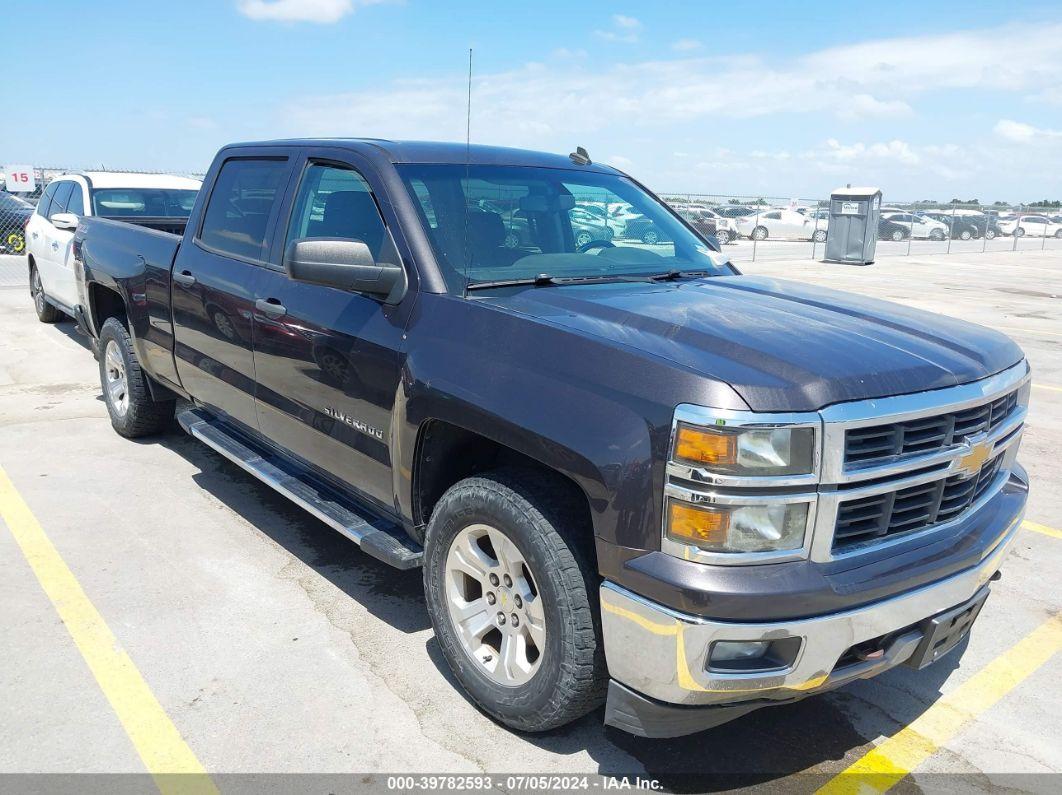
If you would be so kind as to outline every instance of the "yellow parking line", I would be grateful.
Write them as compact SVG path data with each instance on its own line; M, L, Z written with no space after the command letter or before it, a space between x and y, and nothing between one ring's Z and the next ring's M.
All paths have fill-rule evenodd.
M943 696L910 724L882 742L824 785L818 792L828 795L862 795L886 792L933 754L942 745L951 739L966 725L998 701L1051 658L1054 653L1062 649L1062 615L1055 615L949 694Z
M1022 522L1022 527L1055 538L1062 539L1062 531L1040 524L1026 520Z
M0 516L11 532L44 591L49 598L159 789L164 793L216 793L215 786L154 695L133 662L125 652L4 471L0 467Z
M1062 392L1062 387L1060 387L1042 384L1034 383L1031 385L1035 388L1047 390L1051 391Z

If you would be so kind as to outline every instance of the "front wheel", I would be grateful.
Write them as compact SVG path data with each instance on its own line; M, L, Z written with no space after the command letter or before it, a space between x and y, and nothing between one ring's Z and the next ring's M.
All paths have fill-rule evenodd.
M935 229L931 231L929 238L934 241L942 241L945 239L945 235L943 231Z
M659 242L659 235L657 231L653 229L650 229L644 232L641 239L644 244L653 245Z
M986 240L990 240L994 239L997 235L996 231L991 229L987 229L984 235Z
M139 364L127 330L117 318L110 318L103 325L99 339L99 368L104 400L110 416L112 426L119 434L128 438L136 438L160 432L168 425L173 416L175 401L156 402L152 396L145 376Z
M963 229L959 235L959 239L966 241L970 240L974 236L970 229Z
M891 239L895 242L902 242L906 237L905 233L901 230L897 229L891 233Z
M1055 238L1062 238L1062 229L1056 231L1054 235Z
M607 679L598 613L597 575L584 550L591 537L570 537L577 533L593 533L558 496L557 486L533 471L514 470L490 473L461 481L447 491L433 512L425 540L424 584L428 609L440 647L451 670L477 705L500 722L522 731L541 732L569 723L597 707L603 700Z

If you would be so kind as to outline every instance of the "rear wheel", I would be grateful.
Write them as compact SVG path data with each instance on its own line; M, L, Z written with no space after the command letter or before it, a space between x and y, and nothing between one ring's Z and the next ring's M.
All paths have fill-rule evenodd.
M722 229L717 229L715 233L716 238L719 243L723 245L730 243L730 234L728 230Z
M1013 237L1023 237L1026 233L1023 227L1016 227L1013 233Z
M1054 237L1058 238L1062 238L1062 229L1060 229L1055 231Z
M970 229L964 229L960 232L959 237L960 239L965 241L969 240L974 236Z
M945 239L945 236L944 232L938 229L935 229L930 231L930 239L936 241L941 241Z
M641 239L643 243L653 245L659 242L659 233L654 229L649 229L644 232Z
M991 229L987 229L984 235L985 239L991 240L995 238L997 234L995 230Z
M62 317L62 312L48 302L43 287L38 270L35 265L31 267L31 295L33 299L36 313L40 322L51 324L58 322Z
M813 241L819 243L825 242L827 238L827 230L816 230L812 237Z
M574 535L593 532L581 524L578 515L558 497L556 485L535 471L505 470L466 479L450 488L436 506L426 534L424 580L428 608L440 647L453 673L476 704L500 722L519 730L537 732L565 725L601 704L607 682L598 618L597 575L581 540Z
M768 236L768 232L767 228L761 225L754 228L750 236L752 240L761 241L766 240Z
M99 361L101 384L112 426L120 435L130 438L135 438L158 433L165 429L173 417L175 401L156 402L153 398L132 346L128 332L119 320L110 317L103 325L99 341L100 354Z
M906 236L903 230L895 229L891 234L891 239L896 242L902 242Z
M593 239L592 235L586 231L582 231L575 235L575 242L577 246L583 246L591 242Z

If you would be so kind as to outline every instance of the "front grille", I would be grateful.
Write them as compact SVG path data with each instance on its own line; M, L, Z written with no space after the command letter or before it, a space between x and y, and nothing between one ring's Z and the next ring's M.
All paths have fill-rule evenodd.
M955 519L984 494L1000 470L1003 454L999 454L992 460L985 463L976 476L965 477L957 475L897 490L842 502L839 505L833 543L834 552L842 551L865 542L917 531Z
M845 467L872 465L900 456L939 451L960 442L966 437L993 430L1006 420L1017 407L1017 390L989 402L952 412L900 422L850 429L845 432Z

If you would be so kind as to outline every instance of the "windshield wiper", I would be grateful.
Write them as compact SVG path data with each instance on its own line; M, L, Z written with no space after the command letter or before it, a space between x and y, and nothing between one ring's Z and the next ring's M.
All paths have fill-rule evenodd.
M709 276L714 275L708 271L691 271L671 270L661 274L655 274L649 277L653 281L673 281L680 278L691 278Z
M596 284L620 281L649 281L649 277L644 277L616 274L603 274L581 277L555 277L549 274L542 273L532 277L518 278L514 279L470 282L466 289L470 291L476 290L516 286L532 286L539 287L581 284Z

